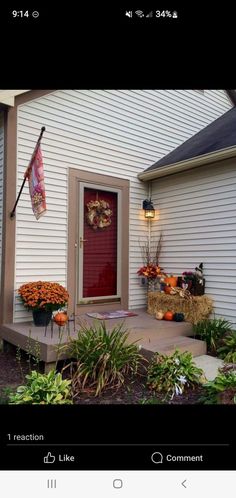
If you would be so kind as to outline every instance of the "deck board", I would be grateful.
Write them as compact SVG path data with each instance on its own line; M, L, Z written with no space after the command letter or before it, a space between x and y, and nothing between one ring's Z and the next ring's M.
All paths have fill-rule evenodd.
M143 309L135 310L137 316L122 318L105 320L106 326L110 331L116 324L123 323L125 328L129 330L129 342L137 341L140 346L146 350L153 351L157 351L159 346L167 350L171 350L171 344L177 342L182 344L181 337L192 336L192 325L187 322L174 322L161 320L157 320ZM85 314L76 318L76 327L72 321L69 325L70 331L68 335L68 327L59 328L54 322L53 327L53 335L51 335L51 325L48 326L45 334L45 327L35 327L33 322L15 323L10 323L1 325L0 330L0 336L3 340L20 347L24 350L27 350L27 343L30 337L33 343L38 342L40 346L40 350L41 360L47 363L53 362L58 359L58 354L56 349L59 342L64 345L68 342L70 336L71 338L76 337L80 321L86 322L91 325L95 320ZM186 342L186 346L191 343L193 339ZM61 332L61 340L58 338ZM100 319L95 321L99 323ZM65 355L60 357L65 358Z

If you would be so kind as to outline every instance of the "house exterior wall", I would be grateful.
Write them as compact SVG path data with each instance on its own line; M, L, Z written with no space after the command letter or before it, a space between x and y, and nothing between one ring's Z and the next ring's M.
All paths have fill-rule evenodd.
M185 270L194 270L199 263L203 262L206 281L205 293L213 297L216 317L224 317L236 324L236 194L236 160L231 159L214 164L205 166L183 173L173 175L156 180L152 185L152 197L159 217L152 224L152 239L158 238L161 230L163 234L163 244L160 262L166 272L180 275Z
M130 180L130 211L126 219L130 223L129 288L129 308L136 308L144 306L146 297L145 292L139 285L136 272L142 264L139 242L148 236L148 226L141 209L143 199L147 197L147 185L138 180L137 175L229 109L232 105L224 91L219 90L207 91L203 94L193 90L139 90L92 90L60 90L18 106L17 129L17 190L19 190L23 176L42 126L47 127L42 141L48 213L37 222L33 215L26 185L17 209L16 227L15 292L21 284L31 280L40 279L59 281L62 285L67 285L67 256L68 198L68 168L76 168ZM14 308L14 322L32 319L16 298Z
M2 229L3 221L2 223L3 217L3 177L4 157L4 114L0 112L0 289L1 287L1 274L2 254Z

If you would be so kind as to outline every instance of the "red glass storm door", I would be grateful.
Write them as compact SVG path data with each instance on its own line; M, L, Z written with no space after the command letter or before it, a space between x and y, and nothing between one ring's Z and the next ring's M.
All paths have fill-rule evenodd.
M82 267L80 273L82 277L82 282L80 282L80 295L81 299L90 298L97 300L106 298L119 297L118 273L119 272L118 257L118 192L82 186L83 212L83 220L80 221L80 258L82 261Z

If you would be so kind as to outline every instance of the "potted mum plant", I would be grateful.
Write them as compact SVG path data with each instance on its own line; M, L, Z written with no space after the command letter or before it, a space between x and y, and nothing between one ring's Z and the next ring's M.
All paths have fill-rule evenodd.
M18 293L24 305L28 310L32 310L34 322L35 326L44 326L48 325L50 321L52 316L52 312L59 309L63 307L68 303L69 295L67 291L63 286L59 284L54 282L40 281L30 282L21 286L18 290Z

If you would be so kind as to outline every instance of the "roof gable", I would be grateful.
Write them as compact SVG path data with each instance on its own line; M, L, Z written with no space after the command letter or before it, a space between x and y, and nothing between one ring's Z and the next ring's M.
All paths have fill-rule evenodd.
M196 157L214 152L231 147L236 146L236 107L234 107L204 128L168 154L145 170L145 172L157 169L161 167L180 162Z

